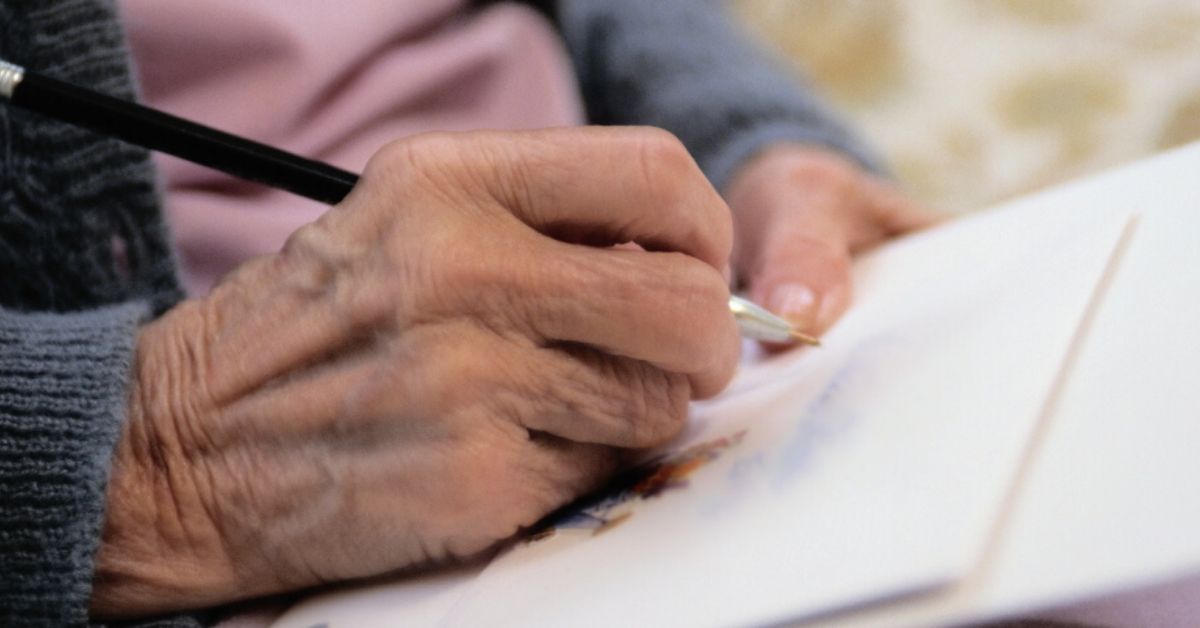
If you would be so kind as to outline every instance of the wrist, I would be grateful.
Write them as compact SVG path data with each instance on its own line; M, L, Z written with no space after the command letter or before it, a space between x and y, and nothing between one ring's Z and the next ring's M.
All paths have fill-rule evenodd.
M129 389L126 420L113 458L106 495L105 518L97 556L90 610L95 617L128 618L201 607L236 597L240 580L206 504L208 490L183 447L180 435L164 428L188 423L182 416L170 421L151 421L150 416L167 412L186 413L187 403L172 403L168 397L185 383L173 378L179 371L179 361L166 356L181 353L164 346L159 321L144 328L139 336L132 381ZM186 303L167 315L177 317L193 305Z

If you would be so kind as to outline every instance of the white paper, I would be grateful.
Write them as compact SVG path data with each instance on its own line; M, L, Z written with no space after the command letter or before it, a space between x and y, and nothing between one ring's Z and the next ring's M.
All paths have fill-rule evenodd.
M741 440L686 479L691 485L635 502L627 520L597 536L570 530L512 552L491 565L448 619L448 625L612 625L634 621L648 625L724 625L778 621L942 586L966 575L980 555L1068 347L1125 222L1058 215L1038 220L1031 216L988 215L899 243L859 265L860 303L826 339L825 347L748 368L725 397L696 407L697 429L687 445L724 438Z
M584 521L500 557L476 579L466 575L439 590L448 612L439 624L455 626L656 625L716 626L764 623L806 617L944 586L965 576L980 557L1075 331L1124 226L1125 219L1026 211L984 214L894 243L856 265L858 302L820 347L745 367L727 393L712 402L697 404L687 438L675 450L690 452L671 488L596 511L609 522L599 534ZM378 588L376 597L355 597L356 608L375 599L382 623L430 626L432 614L411 615L396 594L419 582ZM340 611L347 593L326 603L307 603L284 617L279 626L348 625Z
M1103 598L1104 605L1049 612L1044 618L1108 626L1200 626L1200 603L1186 596L1200 579L1200 346L1200 246L1196 246L1200 227L1200 143L1195 144L1015 202L1009 210L1027 213L1058 212L1096 217L1138 211L1137 225L1055 403L1046 429L986 560L968 582L943 593L844 614L819 625L845 627L975 624Z

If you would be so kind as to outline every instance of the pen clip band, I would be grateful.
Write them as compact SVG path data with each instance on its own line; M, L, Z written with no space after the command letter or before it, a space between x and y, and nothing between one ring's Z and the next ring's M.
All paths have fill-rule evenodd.
M25 70L20 66L4 61L0 60L0 94L6 99L12 99L14 91L24 78Z

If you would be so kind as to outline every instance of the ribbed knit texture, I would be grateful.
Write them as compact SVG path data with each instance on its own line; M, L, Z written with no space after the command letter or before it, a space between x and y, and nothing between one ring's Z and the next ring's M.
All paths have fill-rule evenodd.
M175 275L175 264L160 211L147 152L4 105L0 105L0 626L74 626L86 624L95 554L99 543L110 459L124 418L126 392L137 325L177 301L181 294ZM112 3L99 0L0 0L0 57L49 75L125 98L133 95L126 53Z
M591 120L603 124L638 124L662 127L679 136L712 182L721 190L743 160L772 143L790 141L827 146L846 154L873 171L882 171L881 162L859 142L806 85L743 32L726 12L724 0L559 0L557 9L560 26L576 65Z
M0 310L0 489L5 505L0 511L0 624L77 625L86 622L86 609L91 590L92 558L98 545L110 455L120 431L135 327L148 311L144 305L126 304L80 314L18 314Z

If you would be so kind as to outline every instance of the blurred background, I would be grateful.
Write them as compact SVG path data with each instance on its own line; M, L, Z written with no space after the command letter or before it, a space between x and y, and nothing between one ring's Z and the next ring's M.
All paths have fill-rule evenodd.
M943 211L963 212L1200 139L1200 0L727 0L752 28L781 50L794 67L815 82L887 159L898 179L917 198Z

